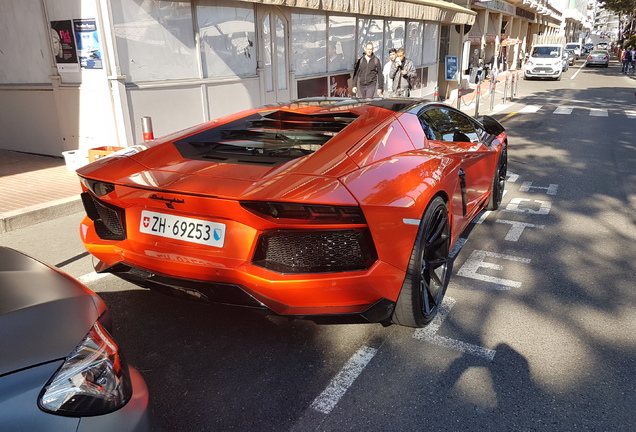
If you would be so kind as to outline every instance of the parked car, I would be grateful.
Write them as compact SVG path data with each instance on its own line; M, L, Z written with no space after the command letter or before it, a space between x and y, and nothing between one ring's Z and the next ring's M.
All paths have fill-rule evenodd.
M577 60L574 50L568 49L567 49L563 52L565 52L568 65L574 65L576 61L576 58Z
M567 43L565 46L565 50L570 49L574 51L577 60L582 56L583 52L583 47L581 43L577 42L572 42L574 43Z
M524 69L524 79L537 78L551 78L557 80L561 79L564 68L564 63L568 64L563 58L563 46L556 44L538 44L533 45L528 55L528 59Z
M82 198L87 214L79 229L87 250L97 258L95 271L112 273L141 286L187 295L202 301L253 307L278 314L327 321L389 322L421 328L436 315L450 276L450 250L473 218L483 209L498 209L505 185L508 141L504 129L496 120L486 116L479 121L445 104L413 99L386 99L308 98L281 105L256 108L208 122L167 137L145 143L138 153L101 159L78 170L83 189Z
M10 248L0 247L0 391L0 428L4 431L119 431L147 431L155 427L150 413L147 386L138 371L128 366L110 332L110 322L108 310L102 299L79 282L58 270Z
M608 67L609 63L610 53L606 50L593 50L588 54L586 62L586 67L593 66L601 66Z

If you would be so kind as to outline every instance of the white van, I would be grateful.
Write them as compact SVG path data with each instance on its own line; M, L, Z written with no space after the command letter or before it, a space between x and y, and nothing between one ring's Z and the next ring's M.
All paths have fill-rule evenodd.
M583 47L581 43L575 42L571 42L573 43L568 43L565 45L565 49L570 49L574 50L576 57L577 61L579 59L583 53Z
M539 44L533 45L528 55L528 59L525 66L524 79L535 78L552 78L556 80L560 80L564 69L564 46L556 44Z

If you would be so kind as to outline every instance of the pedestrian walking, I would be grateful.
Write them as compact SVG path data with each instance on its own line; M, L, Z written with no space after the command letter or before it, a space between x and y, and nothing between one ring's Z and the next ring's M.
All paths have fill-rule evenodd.
M404 48L397 49L397 57L391 68L390 77L393 81L392 89L395 96L402 97L409 97L412 86L412 81L416 76L416 71L412 61L406 58Z
M384 94L385 97L390 97L393 95L392 86L389 84L393 82L390 77L391 68L397 57L397 51L394 47L389 50L389 59L383 68L383 77L385 85L385 89Z
M356 61L352 82L353 85L352 90L359 98L372 98L376 95L381 96L384 90L384 81L382 71L382 66L380 60L374 55L373 48L373 43L367 42L365 46L365 54Z
M628 71L631 66L633 59L633 52L630 48L626 48L623 52L621 58L622 65L622 69L621 72L626 75Z

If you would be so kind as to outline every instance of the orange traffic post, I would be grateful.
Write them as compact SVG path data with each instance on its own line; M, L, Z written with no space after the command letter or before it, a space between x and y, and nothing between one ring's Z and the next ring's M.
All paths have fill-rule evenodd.
M145 116L143 117L142 118L142 126L143 140L146 141L153 140L154 136L151 117Z

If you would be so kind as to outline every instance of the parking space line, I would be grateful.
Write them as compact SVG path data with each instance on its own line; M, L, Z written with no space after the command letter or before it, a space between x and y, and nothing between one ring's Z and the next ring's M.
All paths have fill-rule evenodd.
M541 105L526 105L525 107L518 111L521 113L535 113L539 111L542 107Z
M590 116L608 117L608 111L607 109L595 108L590 108Z
M85 284L85 285L90 283L108 276L112 274L108 273L103 273L99 274L95 272L92 272L81 276L77 278L81 283Z
M312 402L311 407L315 410L324 414L329 414L341 398L377 352L377 349L365 346L363 346L350 358L341 370L331 381L325 390Z
M474 250L466 261L458 271L456 275L490 283L493 290L503 291L521 287L522 282L506 279L478 273L479 268L484 268L497 271L502 270L502 266L495 263L484 261L487 257L501 260L505 260L529 264L531 260L526 258L480 250Z
M450 297L446 296L440 306L437 314L432 321L425 327L414 330L413 338L456 350L464 353L484 358L492 362L497 351L484 348L480 346L441 336L437 335L437 332L448 315L456 300Z

